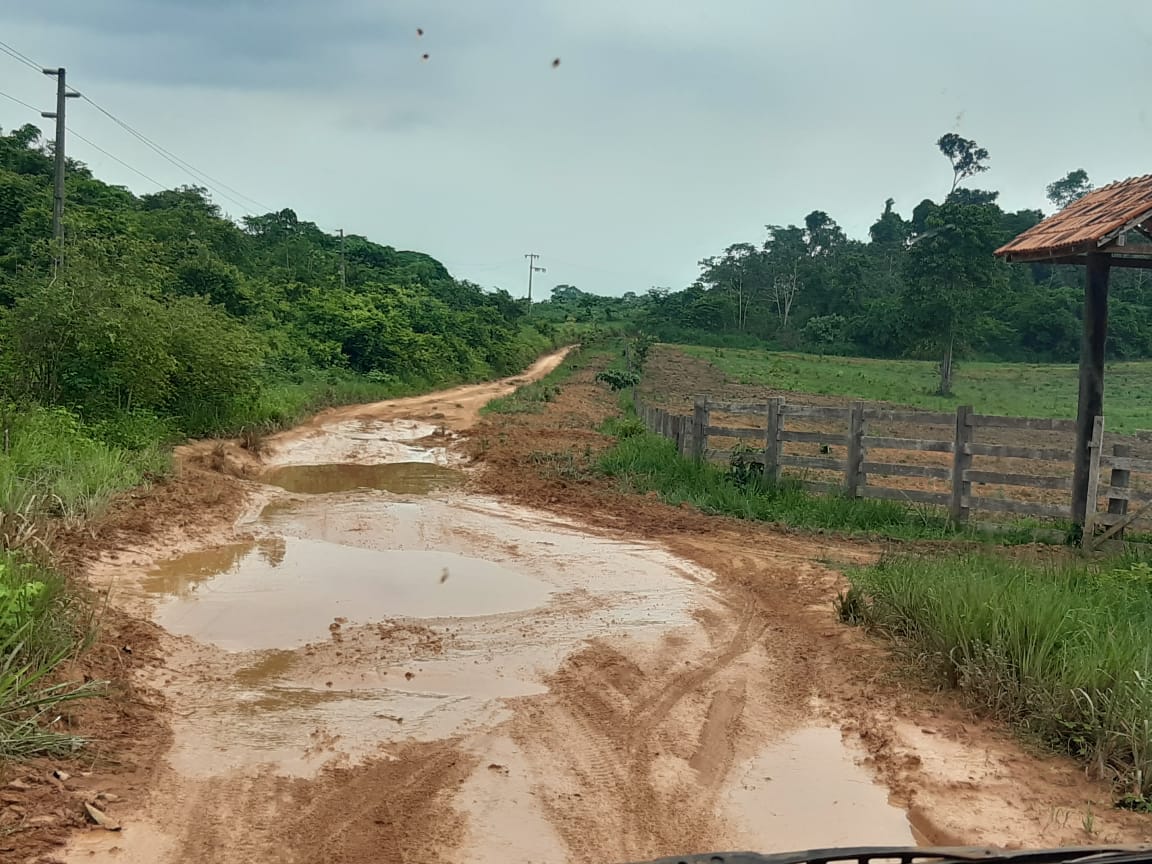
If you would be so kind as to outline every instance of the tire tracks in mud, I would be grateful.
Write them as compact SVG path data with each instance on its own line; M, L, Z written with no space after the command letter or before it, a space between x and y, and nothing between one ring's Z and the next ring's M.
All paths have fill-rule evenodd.
M512 722L513 736L538 771L536 793L550 821L567 846L571 861L640 860L664 854L714 848L723 832L716 805L729 769L745 705L748 682L739 672L715 687L708 686L761 641L769 624L750 603L740 613L734 631L721 637L712 631L708 634L715 644L697 660L684 661L684 646L673 637L659 647L656 666L646 671L621 648L600 640L572 657L549 679L550 693L522 701ZM679 711L687 701L700 703L691 711Z

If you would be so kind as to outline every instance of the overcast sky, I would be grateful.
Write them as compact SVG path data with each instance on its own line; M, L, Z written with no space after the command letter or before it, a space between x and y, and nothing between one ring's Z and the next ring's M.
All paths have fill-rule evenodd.
M824 209L860 239L891 195L906 216L920 199L946 194L951 172L933 142L955 130L990 149L992 170L977 185L1000 190L1005 208L1042 207L1045 184L1080 166L1098 183L1152 171L1152 19L1137 5L1093 6L1083 0L791 0L178 0L0 0L0 38L42 64L67 66L70 83L203 172L273 209L288 207L329 231L341 227L381 243L429 252L461 277L524 294L527 251L541 254L543 289L562 282L604 294L691 283L699 260L736 241L762 241L765 224L798 222L812 209ZM69 126L168 187L195 181L81 101L70 102ZM48 109L53 101L53 81L0 54L0 91ZM77 140L69 149L105 179L145 193L154 186ZM10 129L36 117L0 98L0 126ZM234 217L251 209L217 197Z

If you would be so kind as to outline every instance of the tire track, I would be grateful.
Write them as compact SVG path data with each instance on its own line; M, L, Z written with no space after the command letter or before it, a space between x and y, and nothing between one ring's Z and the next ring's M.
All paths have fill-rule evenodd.
M763 638L768 625L753 604L744 604L731 634L708 633L709 641L721 643L687 668L679 666L680 641L670 641L661 647L660 655L676 657L671 674L648 672L620 650L599 641L570 659L550 680L550 694L524 700L513 723L513 736L537 769L537 797L575 862L638 859L712 847L718 831L716 802L731 763L732 741L743 711L746 683L742 677L715 688L709 685ZM678 708L692 701L705 706L702 719L679 715ZM707 753L704 771L690 763L698 753Z

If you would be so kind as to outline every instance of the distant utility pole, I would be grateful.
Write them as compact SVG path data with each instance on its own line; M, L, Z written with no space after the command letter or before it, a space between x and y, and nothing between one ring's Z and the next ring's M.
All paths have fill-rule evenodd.
M528 282L528 308L531 309L533 277L534 273L546 273L546 268L536 266L535 262L540 258L540 254L529 253L524 256L529 261Z
M65 148L65 124L66 104L67 98L78 98L81 94L68 90L66 83L66 69L62 67L54 69L42 69L45 75L57 77L57 103L55 112L42 112L43 118L54 119L56 125L54 154L55 164L53 221L53 235L57 248L57 266L62 268L64 256L64 233L63 218L65 194L65 171L66 167Z
M345 238L344 228L339 229L340 245L340 277L342 290L346 288L346 274L345 251L345 246L344 242Z

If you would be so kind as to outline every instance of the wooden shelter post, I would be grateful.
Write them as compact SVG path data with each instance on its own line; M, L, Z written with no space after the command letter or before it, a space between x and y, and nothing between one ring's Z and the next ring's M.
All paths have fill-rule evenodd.
M1084 527L1093 483L1092 468L1093 432L1097 419L1102 417L1109 278L1112 268L1152 269L1152 244L1144 241L1152 239L1152 174L1113 183L1092 191L1027 230L1013 240L997 249L995 254L1010 263L1037 263L1085 266L1086 278L1079 374L1079 390L1071 510L1074 522Z
M1086 256L1086 286L1083 315L1083 325L1079 372L1079 392L1072 492L1072 517L1076 524L1083 525L1086 519L1088 490L1090 485L1091 444L1094 422L1103 412L1104 373L1109 281L1111 263L1109 254L1092 253Z

